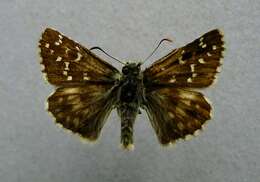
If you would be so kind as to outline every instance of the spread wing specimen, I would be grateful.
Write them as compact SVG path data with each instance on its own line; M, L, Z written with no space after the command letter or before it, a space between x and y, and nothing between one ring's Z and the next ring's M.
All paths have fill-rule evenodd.
M72 40L53 29L47 28L43 33L39 42L40 54L42 59L41 64L44 66L42 71L45 75L48 82L59 88L48 98L48 110L54 117L57 123L61 124L65 128L70 130L89 140L96 140L98 137L106 119L111 110L115 102L115 91L113 86L115 82L120 75L119 71L111 65L103 61L98 57L80 44Z
M210 114L211 108L209 104L202 94L191 90L193 88L203 88L212 84L216 75L219 71L223 55L224 47L223 35L219 30L215 29L207 33L183 47L174 50L164 57L157 61L144 71L144 84L146 91L146 101L143 106L147 112L152 125L156 132L159 141L164 145L173 143L180 138L185 138L185 136L194 134L195 131L201 128L205 121L210 119Z

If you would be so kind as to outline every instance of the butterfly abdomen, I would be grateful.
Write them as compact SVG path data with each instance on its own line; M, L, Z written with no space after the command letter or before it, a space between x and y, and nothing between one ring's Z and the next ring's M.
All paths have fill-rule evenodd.
M133 122L134 120L130 118L123 118L125 119L121 121L121 143L124 148L131 149L133 146Z
M137 85L135 80L130 79L129 78L121 88L120 95L119 100L120 98L120 103L118 109L119 116L121 117L121 143L124 149L132 149L133 147L133 127L138 110L137 90Z
M121 118L121 143L123 148L128 149L132 149L133 147L133 127L138 111L138 107L136 103L132 102L133 103L121 103L119 107L118 108L118 112Z

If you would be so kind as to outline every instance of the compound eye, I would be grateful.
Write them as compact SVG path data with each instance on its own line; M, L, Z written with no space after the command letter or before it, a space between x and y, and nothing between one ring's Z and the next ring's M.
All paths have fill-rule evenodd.
M129 73L129 69L127 67L123 67L122 72L123 74L127 75Z

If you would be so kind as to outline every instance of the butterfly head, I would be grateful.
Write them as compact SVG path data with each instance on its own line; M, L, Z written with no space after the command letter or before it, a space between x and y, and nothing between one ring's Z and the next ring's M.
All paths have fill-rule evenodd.
M139 75L139 74L141 70L141 63L130 63L128 61L122 69L122 71L123 75L128 76L135 76Z

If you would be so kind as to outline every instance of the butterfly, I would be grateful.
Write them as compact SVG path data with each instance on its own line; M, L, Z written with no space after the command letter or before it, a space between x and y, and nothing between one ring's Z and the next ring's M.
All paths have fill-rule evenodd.
M205 122L211 118L211 106L203 94L191 89L204 88L210 86L214 81L222 62L224 47L223 35L220 30L216 29L210 31L185 46L172 50L170 53L156 61L149 67L142 70L141 66L143 62L137 63L123 63L124 65L121 72L110 64L106 62L96 55L90 50L55 30L48 27L42 34L39 44L42 70L48 82L56 87L55 92L50 95L48 99L48 111L52 114L55 119L56 123L88 140L93 141L97 140L106 121L110 113L113 109L117 109L117 112L121 119L121 143L124 149L132 149L134 141L133 138L134 124L137 116L140 112L140 108L146 111L150 121L159 141L163 145L173 144L177 139L184 139L197 133Z

